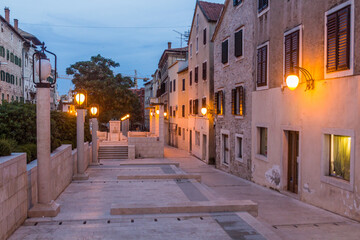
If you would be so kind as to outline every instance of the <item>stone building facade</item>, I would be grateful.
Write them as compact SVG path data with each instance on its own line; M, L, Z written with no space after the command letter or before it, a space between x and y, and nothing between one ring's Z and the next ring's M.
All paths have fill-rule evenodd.
M252 163L253 181L292 196L306 202L360 221L360 145L359 141L360 127L358 119L359 108L360 52L355 49L360 49L360 14L360 2L355 0L292 1L266 1L256 8L255 28L256 32L256 62L256 86L252 96ZM291 74L300 74L300 84L292 91L287 86L286 77ZM306 76L298 67L305 69L311 74Z
M189 152L206 163L215 163L214 123L212 113L213 107L214 93L214 45L211 41L211 37L215 29L216 23L223 8L223 4L218 4L201 1L197 1L191 27L189 39L189 51L188 70L189 74L188 95L189 101L187 105L189 110L188 124L189 130ZM204 114L200 113L202 108L208 111Z
M227 0L219 20L214 34L212 40L215 46L214 51L214 89L215 93L216 151L216 167L246 179L251 179L251 95L254 88L254 78L255 74L254 59L255 46L254 41L255 36L254 31L255 25L254 20L256 16L256 1L233 1Z
M23 60L22 62L23 45L26 40L21 36L17 30L16 31L18 22L15 18L14 23L14 27L10 22L10 10L7 8L5 8L5 19L0 15L0 22L1 26L0 33L0 78L1 76L0 85L0 95L2 101L12 102L13 101L22 101L23 97L23 79L22 72Z

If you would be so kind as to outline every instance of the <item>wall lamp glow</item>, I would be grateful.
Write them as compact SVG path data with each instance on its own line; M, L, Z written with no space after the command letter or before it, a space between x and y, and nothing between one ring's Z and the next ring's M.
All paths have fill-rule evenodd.
M156 114L158 114L159 116L160 111L158 110L156 110Z
M205 116L207 113L207 108L206 107L202 107L201 110L202 115Z
M164 112L164 117L167 117L167 112Z
M305 77L306 87L305 91L308 90L314 89L314 80L312 76L309 71L301 67L294 66L294 67L290 68L292 69L290 73L287 77L286 79L286 83L287 87L291 90L295 90L298 86L300 82L299 75L294 72L294 69L298 69L303 75Z

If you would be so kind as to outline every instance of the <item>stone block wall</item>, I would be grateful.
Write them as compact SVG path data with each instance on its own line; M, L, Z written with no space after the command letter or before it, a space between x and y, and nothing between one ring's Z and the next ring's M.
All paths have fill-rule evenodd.
M5 239L10 236L13 231L23 223L27 216L27 190L26 183L27 185L26 172L26 154L20 153L14 153L10 156L2 157L0 159L0 239Z
M135 154L136 158L162 158L164 155L164 142L162 141L157 137L132 137L134 138L129 137L128 140L128 145L134 145L135 147Z

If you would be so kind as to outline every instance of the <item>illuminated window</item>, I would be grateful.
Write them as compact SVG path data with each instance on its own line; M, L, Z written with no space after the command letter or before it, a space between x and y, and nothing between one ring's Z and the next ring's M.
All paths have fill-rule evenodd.
M351 145L351 137L347 136L334 135L330 134L328 138L329 156L328 155L329 167L329 176L331 176L343 179L350 182L350 167Z

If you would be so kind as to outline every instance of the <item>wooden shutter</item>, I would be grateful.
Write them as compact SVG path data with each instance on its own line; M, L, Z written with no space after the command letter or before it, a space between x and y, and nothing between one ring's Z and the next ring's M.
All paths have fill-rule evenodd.
M189 84L191 87L192 83L192 71L190 71L189 76Z
M192 100L190 100L189 103L189 114L192 114Z
M243 86L240 86L238 89L239 93L239 97L238 95L239 101L239 107L238 105L239 110L239 114L240 116L244 116L245 110L244 112L245 108L245 90Z
M295 66L299 66L299 31L296 31L286 36L285 37L285 63L285 77L290 74L292 69L295 72L293 73L298 73L298 69L293 69L290 68Z
M228 62L228 40L227 40L223 42L222 43L222 63L225 64Z
M203 65L202 68L203 68L202 71L202 76L203 80L206 80L207 78L207 62L205 62L201 65Z
M218 112L219 107L217 106L219 106L218 102L219 98L219 94L217 91L215 94L214 105L215 113L218 114L219 114L219 110Z
M208 40L206 38L207 36L206 37L207 33L206 27L203 31L203 44L206 45L206 41Z
M257 87L266 86L267 84L267 46L261 47L263 48L258 49L257 56Z
M331 72L345 70L350 68L350 5L334 13L327 16L327 72Z
M243 54L243 30L241 30L235 33L235 56L238 57L242 56Z
M197 83L198 81L198 67L195 67L195 75L194 82Z
M220 94L221 107L221 111L220 111L221 113L219 114L223 115L225 111L225 100L224 91L222 91L224 90L220 91L221 96Z
M231 93L231 97L232 101L231 99L232 110L231 110L233 115L236 115L236 89L232 89Z
M175 93L176 89L176 80L177 79L173 80L173 90Z

